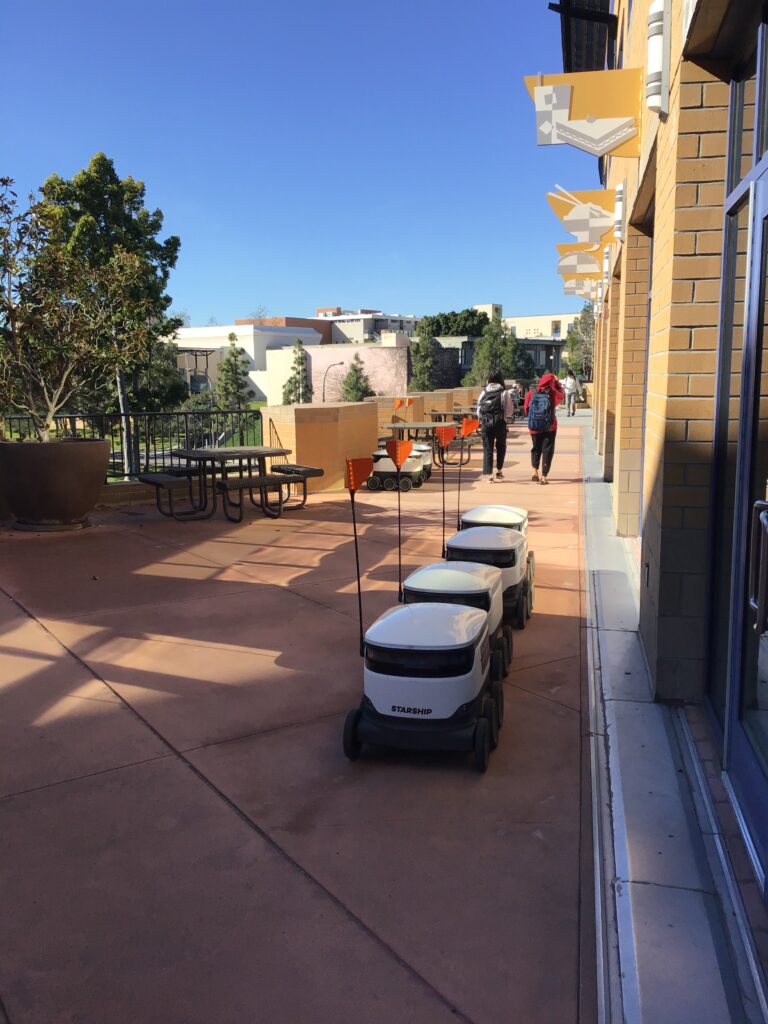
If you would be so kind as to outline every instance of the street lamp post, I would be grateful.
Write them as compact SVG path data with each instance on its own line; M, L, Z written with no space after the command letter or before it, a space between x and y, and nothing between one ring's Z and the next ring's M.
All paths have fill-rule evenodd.
M325 403L325 394L326 380L328 373L330 369L337 366L341 366L345 365L343 361L340 361L335 363L329 364L324 373L322 387L322 402Z

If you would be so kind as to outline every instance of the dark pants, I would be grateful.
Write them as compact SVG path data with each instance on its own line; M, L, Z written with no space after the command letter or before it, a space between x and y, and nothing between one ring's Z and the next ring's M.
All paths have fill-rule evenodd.
M493 472L493 456L494 444L496 449L496 468L500 471L503 467L506 450L507 436L506 422L502 421L491 428L482 428L483 458L483 474L487 476Z
M531 464L533 468L538 470L541 460L541 470L543 476L548 476L555 450L556 431L550 431L544 433L532 434Z

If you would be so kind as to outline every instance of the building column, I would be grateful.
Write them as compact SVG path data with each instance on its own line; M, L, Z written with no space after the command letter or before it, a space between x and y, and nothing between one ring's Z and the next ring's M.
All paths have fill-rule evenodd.
M614 462L613 513L618 536L635 536L639 535L642 498L642 430L645 393L645 360L647 340L650 238L633 227L628 225L626 239L621 250L621 279L613 283L619 290L618 346L616 374L616 420Z
M603 480L610 482L614 480L614 460L616 421L616 384L620 305L619 296L620 282L612 278L606 299L607 317L605 370L603 375L604 385L604 414L602 418L604 425L603 464Z
M652 288L643 475L644 505L640 607L640 630L657 695L660 699L701 700L706 686L708 540L719 313L726 144L728 127L728 87L697 66L684 60L670 90L670 116L658 136Z
M592 386L593 391L592 412L592 429L594 438L597 442L602 404L602 398L600 386L602 359L602 315L595 318L595 331L593 347Z

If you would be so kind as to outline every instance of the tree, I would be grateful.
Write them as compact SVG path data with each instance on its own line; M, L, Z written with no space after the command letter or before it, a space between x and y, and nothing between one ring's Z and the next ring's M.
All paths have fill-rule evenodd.
M237 335L231 331L227 338L230 344L229 351L219 365L216 389L216 396L218 404L225 409L240 409L251 401L254 395L254 390L250 381L247 356L244 350L236 345Z
M484 328L481 340L475 345L472 366L462 383L466 386L484 385L487 381L491 372L500 372L506 377L516 376L519 372L519 349L515 335L504 325L500 317L496 317Z
M294 354L291 373L283 388L283 405L311 403L313 395L313 389L307 365L307 354L300 339L297 339L294 345Z
M568 333L565 351L565 359L577 375L583 378L591 379L593 362L594 340L594 310L591 302L585 302L581 312L576 318L573 327Z
M55 417L80 392L102 388L120 365L146 357L153 337L153 303L143 287L145 269L140 257L116 244L107 257L96 264L89 263L54 236L44 208L30 195L28 208L21 210L10 178L0 179L0 392L9 406L30 416L39 440L48 441Z
M356 352L342 383L342 401L357 402L374 395L369 379L364 370L364 363Z
M418 392L427 392L435 390L437 383L437 359L439 344L434 338L428 336L412 342L410 346L411 371L410 390Z
M439 313L421 318L416 329L419 339L448 336L480 337L490 322L486 313L471 309L465 309L457 313L455 311Z
M86 168L67 181L54 173L41 186L40 216L47 228L52 244L60 245L72 256L88 267L96 269L107 265L118 249L133 256L136 274L130 299L136 309L141 308L145 317L144 327L149 340L173 337L181 322L167 315L172 299L166 291L170 271L176 264L180 243L177 235L159 240L164 214L158 209L151 211L144 204L145 184L130 177L120 179L111 160L102 153L97 153ZM116 382L119 406L123 417L123 445L125 468L130 471L132 450L126 375L133 367L133 358L126 348L128 325L116 318L111 327L113 344L122 355L116 367Z

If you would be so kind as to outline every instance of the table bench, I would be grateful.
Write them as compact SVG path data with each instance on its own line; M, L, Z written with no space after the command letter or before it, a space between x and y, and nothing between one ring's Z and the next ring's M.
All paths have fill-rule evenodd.
M243 517L243 492L248 491L251 502L262 509L263 513L272 518L278 518L282 513L286 499L283 494L283 486L289 492L290 480L283 474L270 473L245 476L226 477L215 482L216 492L221 495L225 515L230 522L240 523ZM277 491L277 503L271 505L267 494L271 490ZM254 491L258 491L260 496L259 501L254 498ZM238 492L237 501L232 498L232 492Z
M289 480L289 488L294 487L300 491L299 501L291 506L285 505L285 511L303 508L307 501L307 479L324 477L324 470L320 468L287 463L279 464L272 464L272 473L286 476Z
M156 505L159 512L164 516L177 519L192 516L199 512L201 507L195 503L192 487L196 472L192 469L175 468L165 472L140 473L137 478L140 482L155 488ZM174 506L174 494L185 489L191 506L189 511L177 512ZM161 501L161 492L167 494L167 509L163 508Z

